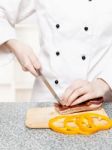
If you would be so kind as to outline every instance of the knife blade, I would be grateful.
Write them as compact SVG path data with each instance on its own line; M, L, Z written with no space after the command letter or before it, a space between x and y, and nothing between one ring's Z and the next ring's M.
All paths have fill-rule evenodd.
M53 96L60 105L60 101L61 101L59 97L52 87L48 81L45 77L40 70L36 70L36 71L38 74L40 78L48 89Z

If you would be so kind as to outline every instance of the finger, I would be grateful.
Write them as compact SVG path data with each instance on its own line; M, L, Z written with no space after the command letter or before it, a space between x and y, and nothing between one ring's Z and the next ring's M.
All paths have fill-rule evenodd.
M80 84L74 83L75 84L71 86L66 89L63 96L63 100L66 105L67 102L69 97L73 92L75 90L78 88L80 88Z
M76 105L89 100L95 98L92 93L87 93L89 94L86 94L80 97L75 101L71 104L71 106Z
M27 64L26 63L24 68L34 75L36 78L38 74L37 73L34 67L30 61L28 59Z
M60 102L63 106L64 104L63 97L61 95L60 100Z
M28 71L28 69L22 66L22 70L24 71Z
M36 78L38 75L34 67L31 65L30 67L29 65L29 70L32 74L32 76L33 74Z
M74 82L73 85L66 89L63 96L63 100L62 100L65 105L67 103L70 96L74 91L80 88L86 84L88 82L84 80L78 80Z
M31 55L30 58L31 61L35 69L38 70L41 68L40 62L39 61L35 55Z
M38 71L42 69L41 68L40 64L38 60L35 56L34 56L30 58L32 64L37 74L36 77L40 75L39 74Z
M63 97L62 95L62 99L61 103L64 105L66 105L67 101L69 97L72 93L74 91L74 87L72 86L68 88L65 90Z
M87 89L85 88L81 88L76 90L75 90L68 99L68 101L66 105L66 106L70 106L77 98L87 93Z

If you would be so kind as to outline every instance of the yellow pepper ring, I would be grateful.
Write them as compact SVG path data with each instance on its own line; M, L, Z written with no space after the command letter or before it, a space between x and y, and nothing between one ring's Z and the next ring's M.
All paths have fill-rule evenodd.
M94 133L99 129L95 126L94 125L92 118L87 118L79 117L81 118L77 120L76 123L79 127L81 131L86 132L88 132L90 134ZM84 123L84 119L87 119L88 123L89 124L85 126Z
M106 121L109 128L110 127L112 126L112 121L109 117L98 114L92 113L88 113L90 114L84 114L84 117L89 118L89 117L93 118L96 117L101 119L102 120ZM98 127L102 126L106 126L105 125L97 125L93 124L93 125ZM107 128L108 127L106 127L106 128Z
M68 129L73 131L77 131L77 133L85 135L90 135L91 133L86 131L86 132L81 130L78 125L77 126L76 128L72 127L67 124L70 122L74 122L72 123L77 124L76 122L76 120L79 118L74 116L76 119L75 121L73 117L72 118L68 118L64 120L64 127Z
M57 117L56 117L52 119L50 119L49 123L49 127L53 130L60 133L69 134L75 134L80 133L76 130L72 131L74 130L71 130L67 129L66 127L61 127L63 128L58 127L55 125L53 124L59 120L65 118L63 119L68 118L72 116L59 116Z
M69 134L81 134L88 135L100 130L103 130L108 129L112 127L112 120L105 116L99 114L91 113L84 113L84 114L68 116L69 115L58 116L54 118L49 121L49 127L53 130L60 133ZM108 123L105 125L97 125L95 124L93 119L94 117L96 118L100 118L100 119L105 121ZM64 119L63 123L63 127L59 127L54 124L55 123L61 119ZM68 125L68 123L69 123L72 122L77 125L76 129L74 126L74 128ZM85 122L86 119L86 124Z
M81 130L81 128L80 128L80 124L76 122L79 122L81 120L83 121L85 119L87 120L88 126L90 126L93 125L94 122L93 121L92 118L84 118L82 114L81 115L73 116L71 118L68 118L64 120L64 127L68 128L68 129L71 129L71 130L79 130L79 132L80 134L85 134L87 135L90 134L94 132L93 130L91 131L91 130ZM68 125L69 122L74 122L74 124L76 124L77 125L77 128L74 128ZM88 129L88 127L87 128ZM75 120L74 120L75 119ZM82 119L83 119L83 120Z
M108 122L107 123L106 125L94 125L97 126L101 131L103 129L104 130L108 129L112 127L112 119L109 118L105 116L101 115L100 114L101 119Z
M64 121L64 127L68 129L73 131L77 131L78 133L79 129L79 128L76 123L76 119L80 116L77 115L75 116L67 117ZM71 122L73 122L75 126L75 123L77 127L72 127L67 124Z
M49 126L50 128L55 131L60 133L67 134L77 134L90 135L90 133L88 132L81 131L80 129L76 130L72 130L68 129L65 127L61 128L54 125L55 122L53 120L51 121L50 119ZM52 121L53 121L53 122L52 123Z
M67 134L81 134L88 135L91 133L82 131L78 128L75 129L71 128L71 129L66 127L65 125L63 128L58 127L55 125L54 124L55 122L59 120L64 118L65 120L63 121L67 120L65 121L70 120L72 121L71 119L75 119L73 118L75 117L76 118L80 116L57 116L59 117L56 117L50 120L49 123L49 127L53 130L60 133ZM74 120L73 121L74 122Z
M50 128L57 132L65 134L78 134L80 132L76 131L68 130L69 129L65 128L54 127L53 126Z
M77 123L80 129L86 131L93 133L100 130L104 130L108 129L112 127L112 120L105 116L99 114L89 113L90 114L85 114L82 116L81 116L80 120L77 121ZM88 121L91 117L93 120L93 117L99 118L107 122L107 124L105 125L95 125L92 120L92 122L89 122L90 128L87 127L83 125L83 122L84 118L88 119Z

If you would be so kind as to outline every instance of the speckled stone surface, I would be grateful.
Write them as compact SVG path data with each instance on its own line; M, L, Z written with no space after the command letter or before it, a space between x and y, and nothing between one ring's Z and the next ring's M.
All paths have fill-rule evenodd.
M95 134L90 136L86 136L76 135L69 136L61 134L56 133L48 129L30 129L26 128L24 124L25 116L27 109L32 107L41 106L46 106L53 105L48 103L44 104L40 103L0 103L0 150L112 150L112 130L104 131ZM112 117L112 103L108 103L104 105L104 107L109 116Z

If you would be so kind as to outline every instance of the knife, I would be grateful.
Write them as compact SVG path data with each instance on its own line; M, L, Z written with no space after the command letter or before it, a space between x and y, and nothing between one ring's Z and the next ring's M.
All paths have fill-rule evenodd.
M36 69L36 71L38 74L40 78L46 86L50 92L59 104L60 104L60 100L61 101L59 97L54 90L48 81L42 73L41 71Z

